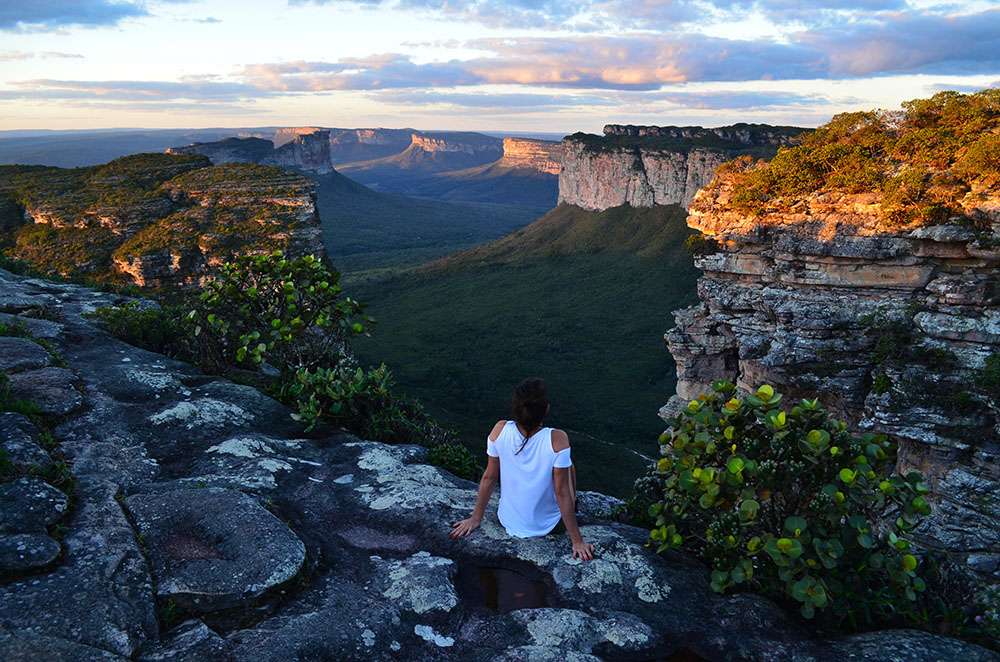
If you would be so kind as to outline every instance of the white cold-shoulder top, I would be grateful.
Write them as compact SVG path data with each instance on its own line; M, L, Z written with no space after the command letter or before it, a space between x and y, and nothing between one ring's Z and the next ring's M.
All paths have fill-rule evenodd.
M557 525L561 517L553 485L553 468L570 468L572 464L569 447L558 452L552 449L552 428L543 428L528 438L527 443L514 421L507 421L495 441L487 439L487 454L500 460L500 497L498 515L500 521L510 535L518 537L532 537L546 535Z

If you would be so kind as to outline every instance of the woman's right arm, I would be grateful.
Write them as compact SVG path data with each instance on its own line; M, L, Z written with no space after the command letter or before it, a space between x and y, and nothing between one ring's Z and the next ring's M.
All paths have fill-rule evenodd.
M449 537L455 539L466 536L479 526L485 514L485 510L498 481L500 471L499 458L490 456L486 468L480 481L475 507L470 517L455 523Z
M497 422L488 437L488 459L487 466L480 481L475 507L470 517L455 523L449 536L454 539L466 536L479 526L485 514L485 511L499 478L500 472L499 458L493 454L495 451L492 445L498 438L506 422L502 420Z

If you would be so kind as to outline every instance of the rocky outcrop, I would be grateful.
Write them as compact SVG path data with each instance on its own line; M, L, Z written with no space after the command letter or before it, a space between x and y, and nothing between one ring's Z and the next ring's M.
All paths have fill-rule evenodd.
M363 441L342 433L305 439L286 408L253 389L201 374L182 363L126 345L107 336L81 314L122 299L80 287L20 278L0 270L0 308L17 317L42 311L61 320L44 328L76 377L82 403L52 424L52 450L65 460L73 477L71 509L59 513L58 487L4 482L0 507L3 522L31 522L34 529L13 534L47 536L24 508L58 521L60 555L28 573L10 564L0 588L0 659L283 660L293 659L518 660L667 659L676 654L690 658L762 660L883 660L888 649L908 660L995 660L995 655L976 646L925 633L895 630L834 639L813 638L771 602L751 595L720 597L710 591L706 569L681 556L656 556L642 546L647 532L607 520L608 500L583 494L580 506L584 535L596 545L595 561L574 561L564 536L517 540L506 535L496 519L494 501L481 528L460 542L449 539L450 523L469 512L476 487L425 463L425 449ZM41 434L29 424L0 418L0 445L20 456ZM0 562L7 541L0 533Z
M274 142L257 137L229 138L215 142L195 143L186 146L167 148L166 154L198 154L209 158L214 165L229 163L252 163L294 168L319 174L332 172L329 129L308 128L278 129Z
M508 137L503 139L503 156L499 162L502 167L531 170L550 175L556 175L560 174L563 148L561 143L523 138Z
M978 191L964 202L964 215L943 224L900 230L886 229L875 194L816 193L795 204L794 209L756 217L736 211L729 203L733 189L729 179L722 177L696 197L687 224L719 241L719 250L695 260L704 273L698 285L699 305L675 313L677 326L665 336L678 368L677 402L694 398L716 379L728 379L747 389L768 382L791 397L816 396L857 429L885 432L900 442L899 470L919 469L929 477L936 503L932 519L922 532L925 545L950 552L990 581L1000 581L1000 405L987 373L990 357L1000 357L1000 249L1000 195L995 191Z
M330 130L330 139L331 159L335 165L349 162L375 159L400 153L410 145L413 130L409 129L364 128L356 129L340 129L336 128Z
M788 144L802 129L741 124L727 127L711 128L694 127L606 126L603 137L577 133L564 139L561 171L559 179L559 202L597 211L627 204L634 207L646 207L671 204L687 207L697 191L710 182L718 166L743 152L770 156L779 146Z
M40 271L153 287L182 286L200 283L215 267L237 255L282 249L292 255L324 255L314 184L307 178L275 167L239 162L213 166L200 154L151 154L125 158L99 167L73 170L34 169L26 179L17 167L0 168L0 198L24 203L19 226L7 236L6 255L28 262Z

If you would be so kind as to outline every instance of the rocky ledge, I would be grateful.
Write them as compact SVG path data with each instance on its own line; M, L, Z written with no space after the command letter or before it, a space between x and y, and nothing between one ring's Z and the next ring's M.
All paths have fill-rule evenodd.
M204 375L187 365L121 343L96 328L83 314L118 298L83 288L22 278L0 271L0 313L5 324L20 320L49 350L27 340L5 346L3 354L16 398L61 393L66 406L45 417L51 438L18 414L0 417L0 439L18 478L0 485L0 658L7 660L286 660L290 659L511 660L679 659L800 660L996 660L992 652L958 641L915 631L888 631L829 640L814 638L773 604L751 595L722 598L709 591L706 569L680 556L654 556L642 546L646 532L606 519L613 500L589 492L582 495L583 534L596 545L597 559L586 563L573 560L565 537L518 540L507 537L491 512L479 530L462 542L448 539L449 524L469 512L475 487L425 463L421 447L387 445L342 434L304 439L283 406L249 387ZM59 459L73 478L54 482L56 473L32 470Z
M678 396L662 413L669 416L679 404L708 389L714 379L727 379L746 389L769 382L790 397L818 397L857 429L885 432L900 443L899 470L921 469L930 480L937 507L923 534L925 545L952 553L991 583L1000 579L1000 409L986 371L1000 351L1000 248L1000 198L995 191L975 191L967 196L963 216L945 224L903 229L887 229L880 216L877 195L823 192L812 195L786 213L774 212L758 217L735 211L730 203L732 188L729 178L720 176L716 183L699 193L690 211L688 224L719 241L719 250L695 260L704 273L698 284L699 304L674 314L677 326L665 336L677 364Z

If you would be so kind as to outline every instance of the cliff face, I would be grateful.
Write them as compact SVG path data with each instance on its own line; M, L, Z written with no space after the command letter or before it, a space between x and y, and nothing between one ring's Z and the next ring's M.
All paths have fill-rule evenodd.
M311 128L296 128L292 129L279 129L276 135L276 141L280 135L281 143L256 137L230 138L218 141L168 148L166 154L198 154L209 158L213 164L234 163L252 163L290 167L319 174L331 173L330 130Z
M502 157L502 144L500 140L482 134L468 133L413 133L411 137L411 147L430 153L460 153L470 155L481 155L488 160L494 160Z
M719 241L720 250L695 260L704 273L698 285L699 305L674 313L677 325L665 337L677 364L677 397L664 410L664 416L707 389L714 379L728 379L747 389L769 382L791 397L817 397L857 429L885 432L900 443L899 470L919 469L928 476L936 504L930 523L922 532L926 545L948 551L990 581L1000 581L1000 363L1000 192L994 172L949 167L946 161L928 178L952 183L946 194L927 189L942 204L951 205L951 216L928 222L893 222L886 212L895 184L889 179L882 192L854 193L831 189L831 183L813 193L781 198L771 196L760 215L741 211L745 182L771 181L752 178L760 167L732 168L699 193L690 209L688 224ZM887 176L909 167L889 163ZM960 148L958 162L972 152L972 148Z
M324 255L312 181L276 167L236 162L213 167L203 156L170 154L127 157L99 167L73 170L0 168L0 199L19 210L17 221L0 246L6 256L25 261L41 271L149 287L181 286L199 283L213 268L239 254L280 249L295 255Z
M522 138L508 138L503 139L503 155L499 163L503 167L531 170L546 174L555 175L560 174L563 148L561 144L555 142Z
M331 129L330 145L331 149L331 158L335 164L380 158L401 152L409 146L413 130L404 129L361 128L359 129Z
M687 207L697 191L710 181L717 166L741 153L771 154L781 145L788 144L800 130L792 127L772 127L746 124L710 129L691 127L605 126L603 138L585 134L575 134L564 139L559 186L559 202L597 211L626 204L636 207L675 204Z
M3 321L24 323L46 346L27 338L5 338L0 363L15 397L34 402L52 428L48 436L20 413L0 413L0 445L10 462L0 477L0 659L87 662L99 659L276 661L293 659L380 660L727 659L736 651L745 659L874 662L897 650L907 659L989 661L996 656L971 644L909 629L818 639L767 599L750 594L720 596L711 591L704 568L677 555L659 556L643 546L647 531L614 522L610 515L620 502L588 491L578 495L582 534L598 549L595 561L577 562L564 535L519 540L506 534L496 517L495 495L479 529L459 542L448 538L452 523L470 512L477 487L426 463L426 448L360 440L341 431L304 439L288 408L253 388L201 373L187 364L125 344L109 336L83 313L126 299L81 287L20 278L0 270ZM58 351L66 367L53 367L49 348Z
M333 171L331 163L330 138L330 130L316 129L308 132L303 131L298 133L290 140L275 149L273 155L265 159L260 163L297 168L319 174L326 174Z

